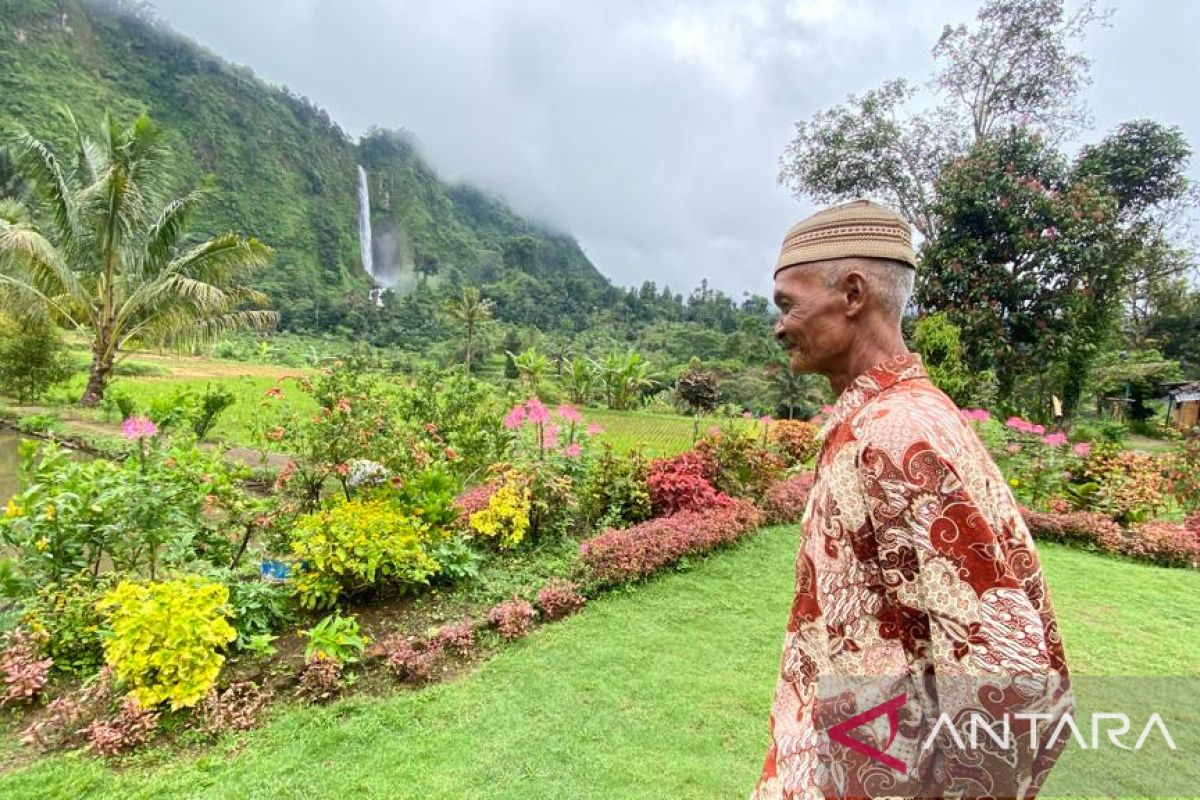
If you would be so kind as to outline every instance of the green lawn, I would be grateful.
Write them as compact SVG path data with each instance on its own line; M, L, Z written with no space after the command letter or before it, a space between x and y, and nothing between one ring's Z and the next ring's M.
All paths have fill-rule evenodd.
M776 674L784 620L790 600L795 529L775 527L682 573L599 599L577 618L541 629L457 682L385 698L355 699L326 709L288 708L264 729L230 739L200 757L152 753L119 772L88 756L60 756L0 778L0 797L17 798L339 798L601 798L742 798L756 778L765 746L767 712ZM1043 555L1071 661L1077 674L1200 675L1199 609L1200 573L1134 564L1047 545Z
M599 423L604 429L604 439L611 442L617 451L622 452L641 447L648 456L662 456L673 455L688 449L692 446L696 419L677 415L589 408L583 410L585 421ZM701 436L713 422L700 419L698 431Z

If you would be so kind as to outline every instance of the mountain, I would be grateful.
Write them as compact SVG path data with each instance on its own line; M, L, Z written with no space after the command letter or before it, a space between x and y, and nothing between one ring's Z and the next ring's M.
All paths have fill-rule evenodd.
M577 329L583 315L616 302L622 296L592 265L573 238L522 218L498 199L465 185L447 185L423 159L410 134L374 129L356 143L320 107L282 87L267 85L246 68L229 64L155 19L147 4L118 0L0 0L0 125L18 125L62 145L68 130L64 106L83 122L99 125L106 110L125 120L144 110L170 130L183 186L213 185L217 196L197 219L198 233L237 232L258 237L277 249L276 259L259 283L281 310L285 328L332 329L365 303L371 280L362 269L359 241L359 167L365 170L370 209L374 272L399 294L419 285L483 284L496 300L498 317L548 330Z

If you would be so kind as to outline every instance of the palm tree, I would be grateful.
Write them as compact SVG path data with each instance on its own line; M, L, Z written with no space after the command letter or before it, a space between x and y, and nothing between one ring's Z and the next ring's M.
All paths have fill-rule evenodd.
M462 287L461 296L449 304L449 311L452 317L462 324L465 343L464 363L466 372L470 373L473 367L475 342L482 326L492 315L493 301L482 296L478 288L473 286Z
M226 234L195 244L184 239L193 214L206 193L195 191L173 198L172 154L165 145L164 132L144 114L123 127L107 114L101 139L91 139L68 113L75 135L71 163L64 165L47 144L28 133L18 134L13 145L23 172L32 182L42 215L16 200L0 201L0 305L24 314L41 306L57 321L89 337L93 356L81 404L92 407L102 399L118 355L135 345L193 344L236 329L272 327L278 315L263 309L267 298L240 282L268 263L272 250L257 240Z

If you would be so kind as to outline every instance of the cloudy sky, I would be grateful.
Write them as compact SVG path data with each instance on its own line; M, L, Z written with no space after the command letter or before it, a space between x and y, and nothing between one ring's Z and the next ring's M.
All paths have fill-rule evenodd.
M970 20L977 3L961 0L460 0L154 0L159 15L212 50L318 102L353 136L373 125L408 128L417 135L430 162L448 179L462 178L503 195L521 213L541 219L576 236L599 269L619 284L635 285L648 278L685 292L704 279L732 294L768 292L775 249L787 225L812 210L775 183L779 158L797 121L894 76L923 82L933 70L929 52L944 23ZM1093 85L1086 96L1097 123L1087 142L1126 118L1150 117L1182 127L1192 144L1200 146L1200 51L1193 40L1200 27L1200 4L1187 0L1120 0L1110 28L1093 30L1084 49L1093 60Z

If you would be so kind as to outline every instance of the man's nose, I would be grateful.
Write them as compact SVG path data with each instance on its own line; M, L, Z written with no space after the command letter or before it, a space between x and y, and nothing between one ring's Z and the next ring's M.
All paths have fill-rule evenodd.
M773 331L774 338L779 342L783 343L785 335L784 327L783 325L784 317L781 315L775 324Z

